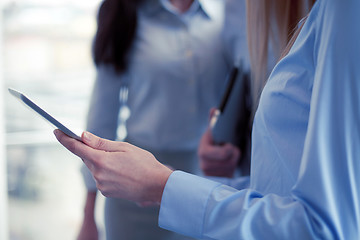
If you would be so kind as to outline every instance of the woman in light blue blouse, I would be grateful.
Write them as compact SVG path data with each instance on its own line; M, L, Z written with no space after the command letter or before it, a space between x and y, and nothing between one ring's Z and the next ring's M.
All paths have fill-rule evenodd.
M161 227L190 236L207 239L360 239L360 52L360 0L318 0L315 4L289 52L275 67L262 93L253 126L251 178L249 188L241 190L180 171L172 171L157 162L150 153L127 144L107 141L85 132L82 137L84 143L69 138L59 131L55 132L59 141L71 151L82 158L94 175L100 189L106 196L119 197L138 202L152 201L161 203L159 222ZM115 162L117 166L110 171L106 166ZM133 183L129 190L129 182ZM104 150L111 152L103 154Z
M254 0L249 3L247 10L250 18L247 22L247 26L250 31L251 42L249 40L249 49L251 53L252 70L251 85L252 111L252 117L256 110L261 92L272 70L283 54L285 49L288 44L296 26L300 26L301 20L310 12L315 0L302 0L280 1L275 4L270 1ZM198 148L200 165L206 176L219 176L226 177L225 173L234 171L231 157L235 154L240 151L244 154L243 149L239 149L238 146L228 146L215 144L212 136L212 132L210 126L202 137ZM249 177L245 177L240 180L244 184L249 181ZM242 25L234 26L232 31L236 31ZM239 9L233 8L233 12ZM231 33L226 35L233 35ZM230 38L228 36L224 39Z
M226 56L221 35L224 23L224 2L220 0L146 0L142 1L126 0L105 0L99 10L98 29L94 43L94 58L97 69L97 78L94 85L88 118L87 130L104 138L114 140L118 138L117 133L119 110L123 102L119 100L119 92L122 100L126 100L126 91L121 90L125 84L128 88L128 98L126 103L131 111L130 117L126 122L127 134L126 141L151 151L159 161L173 168L197 174L198 165L196 151L199 139L206 126L209 108L218 103L231 62ZM176 239L173 233L158 228L158 207L141 208L135 204L119 199L107 198L105 204L105 224L107 239ZM88 191L83 225L78 239L87 239L97 236L94 214L97 185L85 167L82 170ZM242 36L244 44L247 37ZM246 43L242 48L246 51Z

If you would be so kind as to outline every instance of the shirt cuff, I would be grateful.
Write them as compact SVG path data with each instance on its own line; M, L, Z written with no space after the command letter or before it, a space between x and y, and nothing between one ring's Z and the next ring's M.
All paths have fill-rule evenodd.
M165 229L196 238L201 238L203 230L203 224L206 206L209 196L215 188L222 184L198 176L179 171L174 171L170 176L165 186L162 198L159 216L159 226Z
M216 177L206 176L207 179L218 182L236 189L239 190L246 189L250 187L250 176L244 176L233 178Z

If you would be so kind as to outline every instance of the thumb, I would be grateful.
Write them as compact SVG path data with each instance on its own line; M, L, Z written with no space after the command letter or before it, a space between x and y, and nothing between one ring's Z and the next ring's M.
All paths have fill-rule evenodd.
M119 144L119 142L112 141L105 139L99 137L89 132L85 131L84 130L81 137L83 142L87 145L95 149L100 150L111 152L114 152L125 151L125 149L122 149L121 144Z

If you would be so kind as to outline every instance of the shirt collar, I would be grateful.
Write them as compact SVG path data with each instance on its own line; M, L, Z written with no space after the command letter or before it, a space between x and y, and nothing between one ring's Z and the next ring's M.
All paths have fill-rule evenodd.
M217 9L214 5L212 0L196 0L198 1L201 8L204 13L211 19L216 18L217 14L218 16L218 11L220 11L220 9Z
M176 10L172 9L171 5L170 0L146 0L143 4L142 8L147 14L154 15L163 10L169 11L175 14L176 14ZM187 12L184 14L193 14L197 12L198 11L202 11L207 17L211 18L215 15L214 10L210 5L209 2L212 2L209 0L194 0L193 4L191 6Z

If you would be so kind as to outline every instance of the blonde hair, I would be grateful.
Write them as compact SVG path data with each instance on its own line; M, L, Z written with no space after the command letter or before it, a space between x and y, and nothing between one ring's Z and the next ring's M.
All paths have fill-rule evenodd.
M256 110L261 92L266 82L268 75L268 68L269 50L270 46L276 60L279 60L291 39L295 29L300 20L308 14L315 0L247 0L246 4L247 8L247 20L248 42L251 65L251 83L253 106L253 112Z

